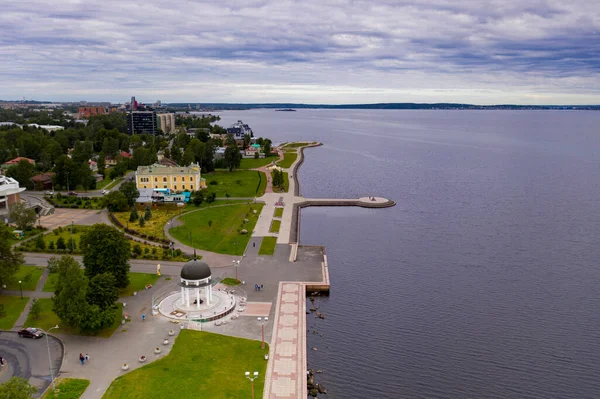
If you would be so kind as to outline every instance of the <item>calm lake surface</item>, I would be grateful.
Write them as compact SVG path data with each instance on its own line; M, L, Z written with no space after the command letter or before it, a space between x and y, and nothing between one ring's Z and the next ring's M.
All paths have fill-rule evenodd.
M271 137L274 141L318 140L325 146L305 151L306 160L299 172L302 196L351 198L374 195L396 200L397 207L381 210L345 208L310 208L302 211L301 243L326 246L332 283L331 296L315 302L327 319L319 320L308 314L308 348L317 347L319 352L308 350L309 367L325 371L316 379L327 387L332 398L600 398L600 112L542 111L455 111L301 110L294 112L258 110L222 112L222 126L240 119L249 124L257 136Z

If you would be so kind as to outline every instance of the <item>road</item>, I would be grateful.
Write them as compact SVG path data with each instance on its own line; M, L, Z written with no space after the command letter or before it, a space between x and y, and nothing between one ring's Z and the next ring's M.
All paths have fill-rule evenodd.
M102 190L93 190L89 191L76 191L79 197L103 197ZM112 191L119 188L122 183L134 178L135 176L135 172L131 172L126 174L122 180L111 188L110 191ZM44 196L45 191L39 191L27 190L26 193L32 196ZM66 195L66 191L55 191L55 193L61 192L62 194Z

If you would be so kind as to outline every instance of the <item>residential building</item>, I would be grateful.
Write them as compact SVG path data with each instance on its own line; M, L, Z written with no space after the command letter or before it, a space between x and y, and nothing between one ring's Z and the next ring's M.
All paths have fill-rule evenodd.
M129 152L121 151L120 153L113 157L114 156L106 156L105 159L105 166L107 167L111 166L115 166L119 161L125 158L132 158L132 156Z
M83 106L78 108L79 118L89 117L92 116L99 115L103 115L107 113L105 107L103 106Z
M33 184L34 189L39 191L43 190L52 189L53 187L53 179L56 173L52 172L46 172L34 176L30 179Z
M262 153L260 145L256 144L252 144L246 148L243 154L244 159L245 158L254 158L258 153L260 158L264 158L264 154L262 154Z
M6 223L8 220L9 208L13 205L20 202L20 194L26 189L20 187L18 181L12 178L4 176L0 176L0 215Z
M201 177L201 167L197 164L192 164L186 167L178 166L176 167L157 164L146 166L138 166L135 177L136 183L138 189L168 189L175 192L190 191L200 190L207 187L205 179Z
M252 137L253 137L253 133L249 126L245 124L240 120L237 121L237 122L233 124L228 128L227 129L227 134L232 134L236 140L243 140L243 139L246 134L251 136Z
M150 134L155 135L157 131L157 115L155 111L134 111L129 112L127 116L127 124L128 134Z
M175 119L175 115L171 113L159 113L156 114L158 129L159 127L164 134L170 134L176 132Z
M4 169L8 169L10 167L18 164L21 160L25 160L29 162L30 164L35 165L35 161L32 159L27 158L23 157L19 157L15 158L6 162L0 166L0 168Z

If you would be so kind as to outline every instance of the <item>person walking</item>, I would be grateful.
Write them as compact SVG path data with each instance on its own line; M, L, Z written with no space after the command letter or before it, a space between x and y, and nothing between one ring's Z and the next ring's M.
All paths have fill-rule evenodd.
M84 361L85 359L83 354L81 353L80 352L79 359L82 365L84 365Z
M86 353L84 357L85 361L89 361L90 359L89 355Z
M146 315L145 314L142 314L141 318L142 316L142 320L143 322L146 318Z

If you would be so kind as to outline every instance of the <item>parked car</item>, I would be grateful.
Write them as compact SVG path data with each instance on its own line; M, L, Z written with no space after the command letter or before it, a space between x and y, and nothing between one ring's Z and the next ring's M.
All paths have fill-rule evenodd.
M40 329L29 327L30 328L25 328L18 331L18 336L21 337L36 339L40 338L44 336L44 334Z
M46 195L50 195L50 196L54 195L54 192L52 191L45 191L44 194Z
M69 191L68 190L67 195L73 196L77 196L78 194L77 192L73 191Z

